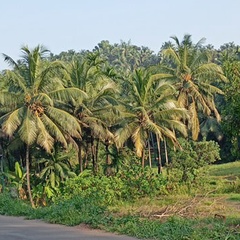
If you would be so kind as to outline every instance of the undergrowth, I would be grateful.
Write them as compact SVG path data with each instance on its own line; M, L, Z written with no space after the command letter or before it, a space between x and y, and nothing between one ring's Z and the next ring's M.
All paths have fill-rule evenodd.
M62 195L56 196L54 203L46 207L31 208L28 202L14 198L6 191L0 194L0 214L5 215L24 216L29 219L41 219L48 222L74 226L82 223L87 224L93 227L136 237L142 239L181 240L209 240L213 239L240 240L240 222L238 214L226 217L222 214L218 219L211 215L203 215L199 212L202 207L208 212L212 211L215 200L218 212L221 204L225 204L219 196L214 193L203 201L195 196L169 193L168 195L160 194L166 184L165 180L147 172L141 172L135 176L131 173L122 176L123 182L113 177L108 178L103 176L92 178L85 177L73 179L66 183L65 189ZM238 187L235 186L234 191L224 200L239 202ZM221 192L227 192L233 190L223 180L221 183ZM211 190L215 185L210 183L215 181L216 186L219 185L218 181L219 173L216 177L212 175L209 181ZM195 210L196 214L193 218L188 212L191 208ZM153 218L154 213L162 216L164 214L168 217L160 218ZM131 187L131 182L135 181L143 186L135 184ZM220 205L216 200L216 195L219 199ZM129 191L133 194L127 197ZM151 179L151 183L146 180ZM182 212L183 208L187 212ZM181 187L177 190L181 191ZM199 208L195 207L195 203ZM199 206L200 201L202 205Z

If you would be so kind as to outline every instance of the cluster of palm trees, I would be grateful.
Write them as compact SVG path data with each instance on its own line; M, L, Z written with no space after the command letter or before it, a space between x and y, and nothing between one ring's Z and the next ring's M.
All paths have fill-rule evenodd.
M157 147L159 172L161 171L161 142L168 146L181 147L178 142L178 136L182 135L197 140L200 132L199 113L202 112L205 118L215 116L219 122L220 116L215 106L214 100L215 94L222 94L221 90L212 84L220 80L226 80L220 66L212 62L207 51L201 51L201 41L196 44L192 43L190 35L185 35L182 42L173 36L174 43L162 50L159 64L148 67L135 67L131 69L126 69L127 73L123 74L108 63L103 57L100 50L89 52L83 60L75 57L70 61L51 61L47 58L49 51L40 45L31 50L27 47L22 47L22 58L16 62L10 57L4 54L4 59L12 66L12 70L4 70L1 74L0 105L0 122L2 139L8 139L8 145L18 142L25 150L25 161L27 181L27 188L30 201L34 205L31 193L30 176L32 165L30 151L38 146L49 154L49 160L36 159L38 165L45 164L46 168L40 167L35 172L51 183L55 182L54 165L57 168L61 180L66 176L67 165L56 165L59 158L54 157L60 145L62 150L74 149L75 157L78 161L80 172L91 162L94 174L98 171L98 152L100 142L106 151L106 166L111 164L109 147L114 146L118 149L132 146L144 167L146 157L151 158L151 149L153 145Z

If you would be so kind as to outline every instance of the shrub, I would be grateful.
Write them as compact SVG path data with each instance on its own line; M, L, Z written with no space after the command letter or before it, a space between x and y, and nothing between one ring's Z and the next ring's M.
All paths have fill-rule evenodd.
M17 198L15 198L11 197L11 194L7 192L5 192L0 194L0 214L5 215L23 216L28 215L28 214L31 210L31 206L25 203L24 201Z
M73 196L77 195L83 197L96 199L97 202L102 203L108 205L114 205L120 201L129 200L134 200L143 197L150 197L158 195L164 192L166 181L161 175L157 175L153 170L148 167L144 168L138 165L132 165L131 168L121 169L116 176L92 175L91 171L85 171L75 178L69 179L64 183L63 187L59 196L62 199L69 199Z
M185 139L179 139L180 143L182 147L182 150L171 151L170 154L171 162L169 167L175 171L175 176L179 181L184 182L193 182L199 174L201 168L210 164L220 159L220 150L219 146L216 142L212 141L206 141L198 142L188 141Z

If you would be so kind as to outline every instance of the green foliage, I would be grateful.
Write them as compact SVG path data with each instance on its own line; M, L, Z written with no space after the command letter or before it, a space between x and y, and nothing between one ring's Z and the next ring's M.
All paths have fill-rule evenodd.
M240 156L239 152L240 148L240 137L239 139L240 131L240 126L239 122L240 112L240 107L239 103L240 99L240 92L239 94L240 86L240 78L239 80L240 72L240 65L239 61L229 61L229 60L224 62L223 67L225 73L229 80L229 83L226 85L224 85L225 96L225 100L224 105L223 103L221 107L222 109L223 121L222 125L224 133L230 141L231 145L231 154L230 158L235 159L239 158ZM226 149L223 150L226 151Z
M234 193L238 194L240 191L240 175L239 171L240 163L238 160L237 162L233 162L229 163L214 165L210 166L209 171L209 175L208 180L210 185L210 189L212 189L215 193L222 194L234 194Z
M218 160L220 160L220 156L219 152L220 150L219 146L216 142L212 141L206 141L198 142L188 141L185 139L180 139L180 143L182 147L182 150L170 151L171 162L169 168L174 169L176 174L174 177L177 177L177 181L188 182L193 182L199 174L200 169Z
M4 175L6 176L7 180L8 181L10 185L16 186L19 191L22 187L23 189L23 184L25 183L26 185L26 174L21 167L19 163L20 162L15 162L15 170L14 172L10 172L10 171L5 173Z
M83 223L89 224L94 227L97 227L98 224L100 224L106 210L106 207L102 205L98 202L98 199L80 196L75 196L70 199L57 202L58 203L44 209L40 208L33 212L30 216L32 218L41 218L49 222L54 223L58 223L71 226L76 225Z
M106 225L107 224L107 229L111 231L129 235L134 236L141 239L156 239L167 240L171 239L175 240L184 239L205 240L214 239L228 239L237 240L239 237L239 233L235 229L230 227L231 226L237 225L236 220L231 220L226 225L224 222L211 219L197 220L184 219L173 217L165 222L161 222L157 220L151 220L143 219L137 216L123 216L125 217L113 218L109 218L106 224L103 220L103 224Z
M239 172L240 165L240 161L238 161L229 163L214 165L210 166L209 172L210 176L214 176L235 177L240 177L240 170Z
M166 184L166 180L162 175L156 174L156 172L152 169L148 167L143 168L139 165L137 164L132 164L132 165L128 167L126 166L119 172L117 176L120 178L123 183L125 191L123 193L123 199L128 200L130 200L139 199L143 197L155 197L165 193L167 191L165 190Z
M62 194L58 197L61 199L69 199L73 196L80 196L86 198L90 197L96 199L97 202L107 204L112 204L117 203L118 200L121 199L121 195L123 190L123 184L121 180L116 177L107 177L103 175L93 176L90 171L86 170L78 176L74 178L68 179L63 185L62 190Z
M109 176L109 177L102 175L93 176L90 171L85 171L75 178L69 179L65 182L62 189L62 194L58 197L61 199L68 199L73 196L90 197L96 199L97 202L108 205L113 205L118 203L122 201L131 200L135 200L139 199L143 197L151 197L159 195L165 193L165 189L166 181L161 175L157 175L153 170L147 167L143 169L140 165L133 165L130 167L125 169L121 169L116 176Z
M0 194L0 214L5 215L5 214L9 215L18 216L24 216L28 215L31 211L31 209L30 205L21 200L17 198L12 198L10 194L11 193L6 192Z

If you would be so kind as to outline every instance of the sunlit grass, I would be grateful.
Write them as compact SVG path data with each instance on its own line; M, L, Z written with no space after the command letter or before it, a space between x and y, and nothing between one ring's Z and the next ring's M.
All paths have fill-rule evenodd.
M210 176L216 176L233 177L240 177L240 161L235 161L237 162L233 162L224 164L214 165L210 166L209 171Z

